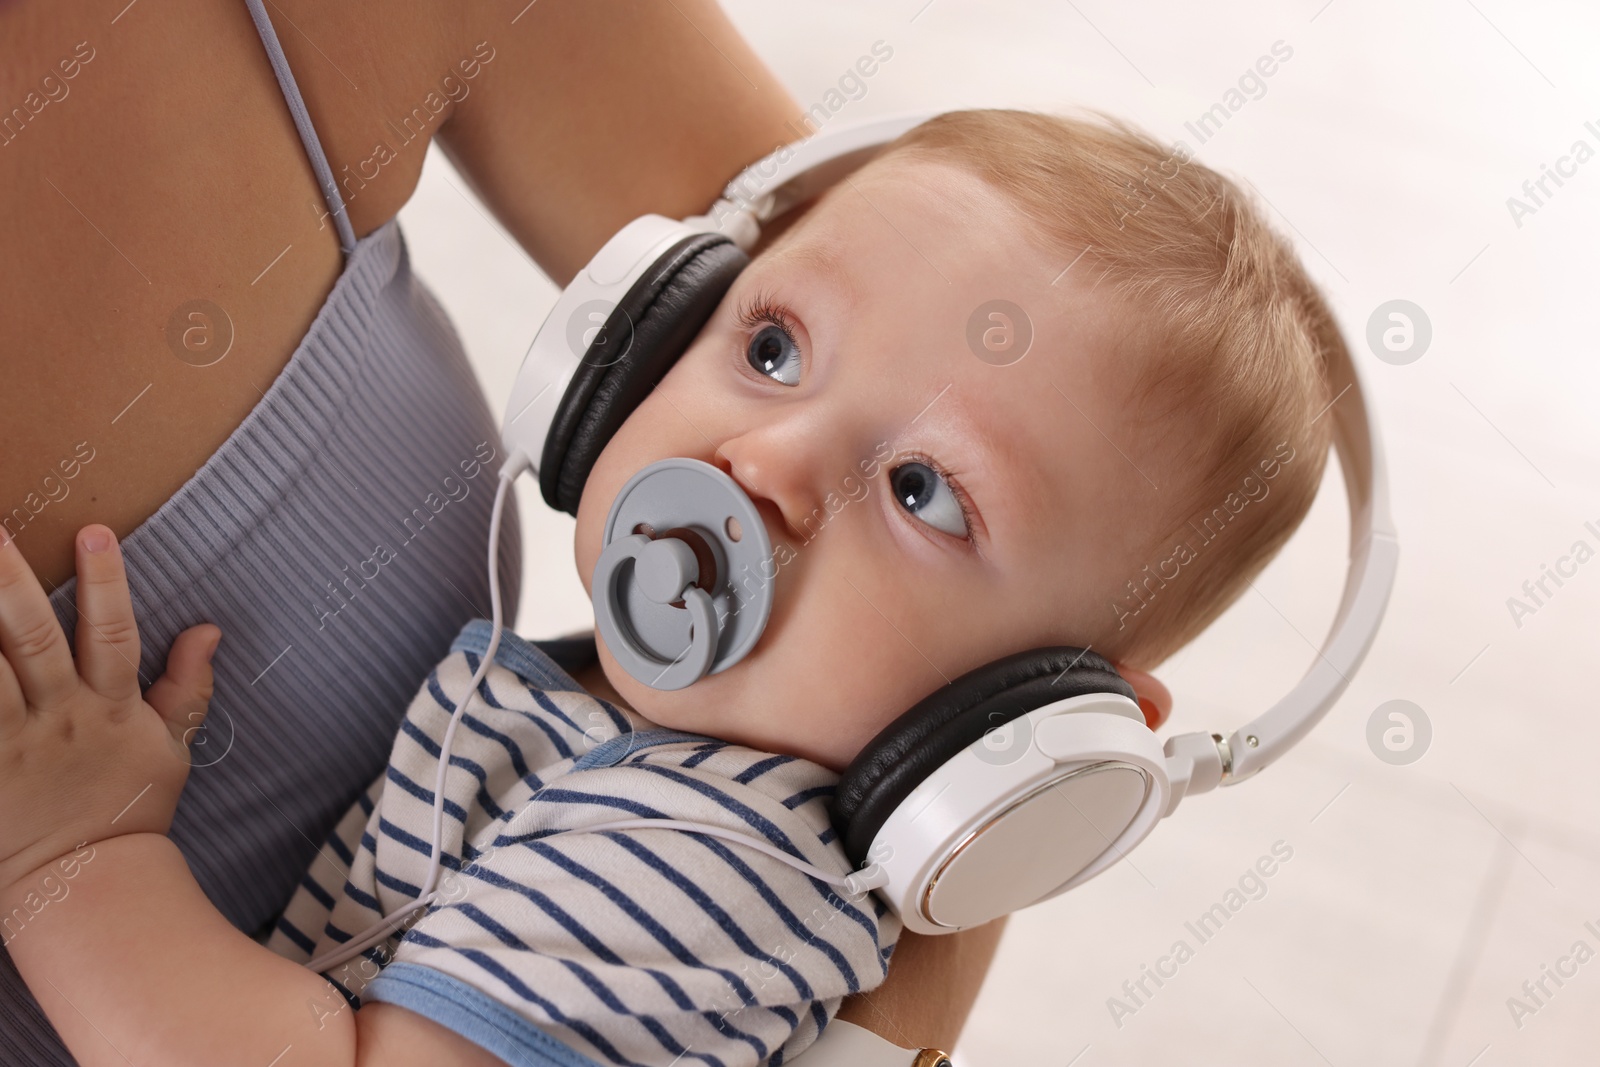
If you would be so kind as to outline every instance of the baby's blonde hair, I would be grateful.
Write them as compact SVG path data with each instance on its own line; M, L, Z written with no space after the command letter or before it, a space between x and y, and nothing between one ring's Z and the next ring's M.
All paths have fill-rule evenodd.
M1145 350L1129 386L1139 439L1121 446L1137 454L1161 450L1185 471L1178 485L1162 485L1154 536L1135 545L1150 564L1133 576L1108 610L1106 631L1096 636L1095 650L1135 667L1151 668L1203 631L1246 588L1303 519L1320 483L1330 438L1328 363L1345 345L1329 309L1292 250L1235 182L1115 117L1070 118L1007 110L974 110L943 114L903 136L889 151L965 166L1007 195L1066 261L1087 248L1083 260L1132 312Z

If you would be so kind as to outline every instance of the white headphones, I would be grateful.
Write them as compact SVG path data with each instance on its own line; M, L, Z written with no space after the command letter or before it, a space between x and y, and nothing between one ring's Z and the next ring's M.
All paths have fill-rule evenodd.
M931 694L879 733L842 774L829 810L847 855L865 870L845 876L819 869L761 839L713 826L670 820L625 820L582 829L673 828L719 836L757 849L855 895L874 889L910 930L923 934L954 933L1054 897L1100 873L1134 848L1185 797L1251 777L1294 747L1336 702L1372 644L1393 584L1398 560L1381 444L1356 367L1346 354L1328 367L1337 447L1350 504L1350 565L1338 613L1320 652L1302 680L1272 707L1226 736L1199 731L1171 736L1163 746L1147 726L1132 689L1105 659L1085 649L1058 647L1021 652L978 668ZM574 514L590 469L610 437L692 341L745 264L764 224L819 194L932 113L837 125L767 156L733 180L708 214L678 221L647 214L614 235L563 292L530 348L510 397L502 432L508 455L493 508L488 551L494 635L467 693L475 692L494 657L502 630L495 554L506 488L524 470L533 470L550 505ZM436 899L447 753L464 701L446 730L435 788L433 866L418 900L309 966L322 971L385 939L412 912Z

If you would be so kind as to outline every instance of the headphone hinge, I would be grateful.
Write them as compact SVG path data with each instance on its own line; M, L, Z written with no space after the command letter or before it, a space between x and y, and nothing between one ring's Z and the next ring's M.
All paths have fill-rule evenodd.
M1219 784L1228 782L1231 778L1233 773L1233 757L1228 740L1222 734L1214 733L1211 736L1216 747L1221 763L1221 771Z
M1175 735L1167 740L1163 748L1166 759L1170 791L1165 815L1169 815L1185 796L1211 791L1223 782L1231 771L1232 761L1230 745L1221 735L1200 732Z

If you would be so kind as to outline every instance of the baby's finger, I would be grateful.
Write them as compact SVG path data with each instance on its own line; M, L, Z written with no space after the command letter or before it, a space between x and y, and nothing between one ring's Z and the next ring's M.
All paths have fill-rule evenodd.
M76 637L78 673L93 689L110 699L120 701L139 697L140 689L137 666L140 658L140 644L121 552L111 529L95 523L80 530L76 542L78 584L77 589L78 619Z
M187 746L193 732L203 724L213 690L214 676L210 661L221 638L221 630L210 623L187 629L175 639L168 654L165 672L145 694L145 701L160 714L175 740Z
M52 703L71 694L80 684L65 636L45 594L31 568L4 528L0 526L0 650L8 661L28 704L37 707Z

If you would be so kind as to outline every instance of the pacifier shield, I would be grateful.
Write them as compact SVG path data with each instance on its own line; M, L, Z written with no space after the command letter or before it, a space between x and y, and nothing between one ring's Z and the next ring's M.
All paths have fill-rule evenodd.
M636 679L656 689L676 690L737 663L755 645L770 615L775 574L770 539L755 505L731 477L709 463L676 456L653 463L632 476L615 498L602 532L602 550L591 584L596 625L615 659Z

